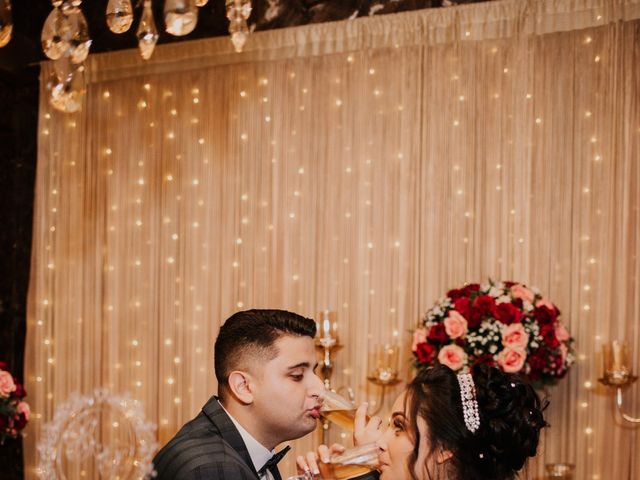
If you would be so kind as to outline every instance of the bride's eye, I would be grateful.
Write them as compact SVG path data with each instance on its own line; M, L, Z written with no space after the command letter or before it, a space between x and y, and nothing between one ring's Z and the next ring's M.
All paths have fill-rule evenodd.
M402 432L405 430L404 423L401 419L397 418L394 418L392 423L394 430L397 434Z

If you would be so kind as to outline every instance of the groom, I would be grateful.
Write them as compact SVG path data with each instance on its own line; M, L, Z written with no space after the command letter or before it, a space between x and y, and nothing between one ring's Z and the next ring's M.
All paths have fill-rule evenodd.
M315 429L320 412L323 383L314 371L317 364L314 340L316 326L313 320L283 310L249 310L234 314L221 327L214 349L215 374L219 385L218 395L211 398L196 417L182 427L172 440L159 451L154 460L157 480L282 480L276 464L289 447L274 455L274 448L282 442L299 438Z

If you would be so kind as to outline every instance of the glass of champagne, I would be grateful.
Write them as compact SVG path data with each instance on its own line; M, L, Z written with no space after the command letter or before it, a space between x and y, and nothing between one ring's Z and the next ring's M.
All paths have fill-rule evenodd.
M341 453L332 455L329 462L333 467L336 479L340 480L347 479L362 475L375 469L379 465L378 457L379 447L374 443L370 443L348 449Z
M345 480L365 474L375 469L378 465L378 448L376 444L372 443L348 449L341 453L332 455L328 463L332 465L333 477L338 480ZM308 472L290 477L287 480L312 480L317 477Z
M323 403L321 409L321 415L328 420L336 424L340 427L348 431L353 432L356 407L353 403L340 395L329 390L325 390L322 395L323 397Z

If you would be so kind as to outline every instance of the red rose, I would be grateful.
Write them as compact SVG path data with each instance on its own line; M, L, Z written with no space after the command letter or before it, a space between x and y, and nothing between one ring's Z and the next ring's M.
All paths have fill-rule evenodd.
M535 372L541 372L547 363L545 356L545 354L543 350L539 348L532 353L529 357L528 362L531 368L531 375Z
M483 315L481 311L474 309L473 309L470 314L468 320L468 326L471 330L472 329L479 327L482 321L483 317Z
M519 323L522 315L520 311L515 306L510 303L502 303L497 305L496 310L496 317L502 324L509 325L513 323Z
M491 317L495 316L495 311L496 307L495 300L489 295L478 295L473 302L473 307L470 314L470 318L468 320L469 328L477 328L485 317Z
M480 289L480 285L475 283L474 284L470 284L463 287L464 292L466 292L467 296L469 296L473 293L478 292Z
M419 361L426 364L430 363L434 360L436 352L436 347L429 343L425 342L417 345L416 355L417 355Z
M8 365L6 362L5 362L0 362L0 370L5 370L6 372Z
M522 311L523 307L523 300L520 298L514 298L511 302L515 307L521 311Z
M536 319L540 325L547 325L555 323L557 316L555 309L553 311L546 306L539 306L534 309L533 314Z
M458 298L458 299L454 301L454 309L464 317L468 321L470 317L471 307L470 299L468 297Z
M549 349L554 349L559 347L560 343L557 338L555 329L554 325L550 324L543 324L540 329L540 334L543 338L543 341Z
M22 384L16 382L16 390L13 392L13 396L16 398L22 399L23 398L26 396L26 392L23 387Z
M496 306L494 298L489 295L479 295L474 301L473 305L474 309L478 310L483 316L494 316L495 312Z
M22 414L16 415L14 422L14 426L17 430L21 430L26 426L27 422L25 415L21 413Z
M460 289L453 289L447 292L447 297L449 297L454 302L458 299L465 296L466 294L464 290Z
M429 331L427 338L431 343L440 344L444 343L449 338L446 332L445 327L443 323L438 323L433 325Z
M510 281L507 281L503 282L506 288L509 289L513 286L517 284L517 282Z

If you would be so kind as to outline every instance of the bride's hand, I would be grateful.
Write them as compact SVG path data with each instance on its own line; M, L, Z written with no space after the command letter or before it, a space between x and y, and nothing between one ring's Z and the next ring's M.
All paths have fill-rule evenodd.
M376 442L383 434L382 421L378 416L371 417L368 422L366 415L368 404L363 402L356 411L354 422L354 431L353 435L354 445L358 446Z
M331 456L345 451L345 447L337 443L328 448L326 445L320 445L316 452L310 451L304 456L297 456L296 463L298 474L304 474L309 473L323 480L336 480L333 466L329 462Z

